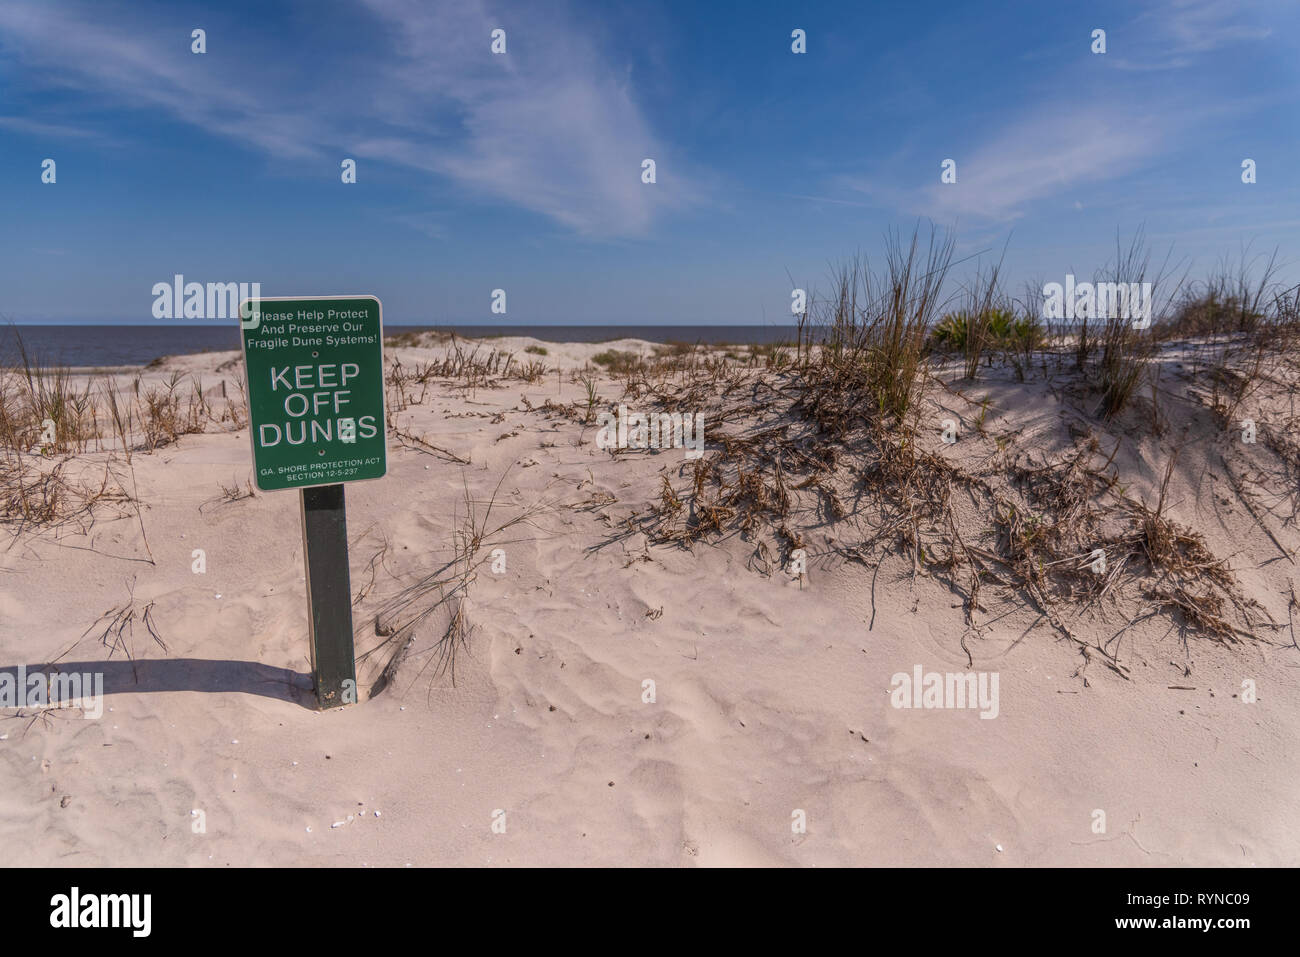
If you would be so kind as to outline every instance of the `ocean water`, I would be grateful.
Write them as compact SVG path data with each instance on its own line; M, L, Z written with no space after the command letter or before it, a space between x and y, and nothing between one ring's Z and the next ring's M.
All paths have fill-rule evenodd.
M28 353L43 362L79 367L142 366L161 356L240 349L238 326L224 325L124 325L102 323L90 325L41 325L31 324L0 326L0 365L15 365L18 353L16 336L20 336ZM674 342L713 344L766 344L793 340L794 326L681 326L659 325L616 326L576 325L533 326L503 325L417 326L388 326L384 327L386 336L430 330L449 331L468 338L499 336L529 336L551 342L599 342L628 337L663 343Z

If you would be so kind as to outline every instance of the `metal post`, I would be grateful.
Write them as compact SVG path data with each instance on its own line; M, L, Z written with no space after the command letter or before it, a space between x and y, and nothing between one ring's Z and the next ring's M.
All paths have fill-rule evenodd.
M344 489L342 483L301 489L307 593L309 610L311 661L318 707L324 709L357 702Z

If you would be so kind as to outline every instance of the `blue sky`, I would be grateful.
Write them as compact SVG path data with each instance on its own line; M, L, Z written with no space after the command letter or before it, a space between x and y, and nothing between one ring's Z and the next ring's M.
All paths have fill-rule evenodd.
M1012 281L1091 274L1113 254L1116 235L1144 226L1151 246L1206 273L1222 255L1280 249L1284 280L1300 281L1300 4L1287 0L971 3L452 3L400 0L223 3L2 0L0 29L0 315L20 321L151 321L152 286L179 273L194 282L260 281L264 295L378 294L388 323L772 323L789 321L791 284L824 286L829 264L855 252L878 254L885 230L928 219L956 233L958 256L997 256L1010 236L1004 272ZM490 313L492 289L507 290L507 315ZM358 161L357 184L340 182L342 159ZM940 184L941 162L957 161L957 184ZM506 30L506 55L490 53L492 29ZM191 53L192 29L206 30L207 53ZM1241 183L1242 159L1256 160L1257 183ZM641 183L641 161L655 159L657 183ZM41 183L43 159L57 161L57 183ZM807 31L807 53L791 52L793 29ZM1090 52L1095 28L1106 30L1106 54Z

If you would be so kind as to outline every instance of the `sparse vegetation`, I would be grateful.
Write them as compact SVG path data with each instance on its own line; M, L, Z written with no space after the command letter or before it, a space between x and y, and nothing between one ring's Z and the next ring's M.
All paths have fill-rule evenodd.
M900 558L915 584L921 575L941 579L962 594L968 629L979 631L989 589L1021 595L1052 628L1075 643L1085 662L1098 661L1125 676L1119 645L1134 622L1165 616L1184 632L1231 644L1247 638L1263 640L1279 626L1239 585L1226 556L1215 555L1202 534L1174 522L1169 513L1177 444L1163 447L1164 478L1152 505L1123 481L1114 460L1125 438L1106 432L1134 403L1140 387L1150 384L1151 415L1133 428L1152 437L1196 411L1195 393L1169 395L1173 383L1146 374L1157 357L1159 340L1129 317L1098 320L1067 333L1042 322L1040 284L1015 303L991 292L996 276L985 277L976 306L935 319L952 246L932 235L930 244L891 241L883 272L874 276L860 256L834 269L829 297L810 300L806 332L794 359L780 349L750 348L750 361L658 349L652 359L619 363L624 398L667 411L697 409L713 424L705 457L681 465L677 482L665 474L649 513L629 517L615 538L641 532L655 542L685 545L737 533L752 545L754 567L771 575L807 542L809 528L826 528L833 543L819 557L860 562L876 570ZM962 379L1000 357L1021 384L1052 367L1071 384L1044 384L1074 402L1072 440L1054 451L1022 445L1015 434L991 426L992 396L970 397L939 381L948 354L962 355ZM1121 249L1103 281L1152 283L1155 317L1167 314L1168 261L1153 272L1141 233ZM964 404L973 442L988 452L947 453L928 423L939 421L949 395ZM1270 328L1275 343L1296 327L1297 290L1267 298L1254 329ZM1085 610L1104 616L1106 608L1128 608L1129 624L1105 640L1087 637L1077 620ZM1262 338L1228 364L1246 380L1265 381ZM1272 428L1260 441L1283 450L1280 466L1300 475L1300 449ZM1250 391L1219 391L1220 417L1237 415ZM1106 559L1102 574L1089 560L1099 549ZM964 336L982 335L982 347L968 350ZM1300 495L1291 494L1290 522L1295 524ZM1293 396L1299 370L1293 356L1289 387ZM1074 374L1061 371L1073 354L1080 367Z
M636 369L642 360L635 353L610 349L595 354L590 361L604 368L609 372L616 375L626 374Z
M558 395L521 395L518 410L588 426L610 398L668 412L704 412L709 429L707 454L659 477L655 500L627 518L614 537L643 534L650 543L687 545L736 533L752 545L754 568L774 575L796 549L813 549L813 530L833 530L813 559L898 568L904 578L940 580L961 596L967 628L974 634L990 619L992 596L1017 596L1084 656L1125 674L1119 646L1134 623L1161 616L1183 632L1227 644L1266 637L1278 624L1240 588L1229 556L1216 554L1203 534L1174 520L1176 467L1187 428L1207 420L1220 432L1258 423L1258 445L1247 460L1222 441L1220 470L1247 511L1291 562L1276 526L1296 526L1300 510L1300 422L1292 405L1300 378L1300 288L1276 289L1273 259L1254 280L1250 269L1223 269L1204 284L1153 293L1153 328L1117 316L1049 326L1042 318L1041 283L1013 301L999 290L997 268L975 279L952 304L943 293L952 265L952 239L892 235L878 267L859 255L833 268L828 296L810 295L797 343L718 347L669 342L638 353L606 347L580 368L550 369L537 357L520 363L512 352L448 335L430 359L391 354L386 372L390 434L405 448L465 466L470 457L436 445L395 416L448 387L471 392L520 381ZM241 427L243 395L212 394L200 379L161 369L126 380L78 375L23 354L18 365L0 370L0 517L19 530L77 519L88 525L98 504L138 505L108 467L95 485L72 458L78 452L107 451L126 463L212 426ZM405 654L415 625L442 608L432 660L449 669L470 633L466 589L490 544L511 526L491 523L496 495L483 511L469 503L451 561L382 606L387 676ZM1062 429L1026 444L1007 390L1024 387L1053 398ZM1140 231L1097 281L1166 285L1169 261L1153 271ZM1141 441L1163 480L1145 496L1120 469L1121 448ZM1079 623L1085 613L1103 617L1118 608L1127 623L1108 639L1091 637ZM937 424L948 416L962 422L959 444L943 445ZM253 494L250 482L221 487L220 501L236 502ZM1104 573L1090 562L1099 549L1106 559ZM523 354L544 358L548 350L532 344ZM592 493L601 508L616 500Z

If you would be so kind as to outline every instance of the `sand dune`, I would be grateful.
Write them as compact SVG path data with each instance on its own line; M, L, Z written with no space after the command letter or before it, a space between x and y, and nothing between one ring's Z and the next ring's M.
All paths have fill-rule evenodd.
M102 670L106 709L98 721L71 710L0 709L0 836L8 863L30 865L1078 865L1293 865L1300 862L1296 776L1300 715L1300 657L1286 628L1230 645L1184 634L1160 616L1134 626L1120 646L1127 677L1091 663L1025 603L989 592L975 633L964 624L961 596L941 578L896 557L871 567L836 556L837 523L808 522L806 575L756 568L753 541L734 533L686 546L653 542L631 518L659 498L663 475L681 484L681 449L610 454L595 447L593 426L542 408L585 402L585 388L568 374L605 349L651 354L651 344L631 340L594 346L545 344L545 363L566 373L472 387L432 378L422 400L390 411L398 428L442 452L391 437L387 478L346 488L361 702L339 710L312 710L298 497L292 492L237 494L252 476L248 432L225 424L131 458L93 448L75 457L88 476L109 468L141 506L108 503L79 524L22 530L0 555L0 668ZM1174 515L1227 557L1244 590L1283 624L1293 568L1241 506L1221 507L1230 492L1207 447L1188 440L1170 496ZM505 572L479 565L463 594L417 626L386 687L379 678L398 650L375 630L375 617L402 587L454 560L467 497L481 506L495 495L494 518L527 517L481 546L504 549ZM984 720L976 708L895 708L890 681L919 667L925 672L998 674L997 718ZM989 384L996 433L1042 434L1041 450L1070 444L1052 388ZM235 353L173 358L146 373L146 384L179 372L202 375L207 394L239 402ZM1156 441L1132 440L1115 459L1125 479L1153 495L1162 479ZM436 667L438 645L457 606L471 630L450 671ZM1126 623L1103 603L1081 612L1071 627L1101 641ZM95 618L131 602L138 613L110 656ZM389 351L408 368L445 353L433 344ZM597 383L607 410L620 391L603 372ZM1294 526L1272 529L1288 550L1300 544ZM532 339L490 343L519 355ZM1241 700L1245 679L1257 683L1258 701ZM205 551L206 572L192 571L194 549Z

